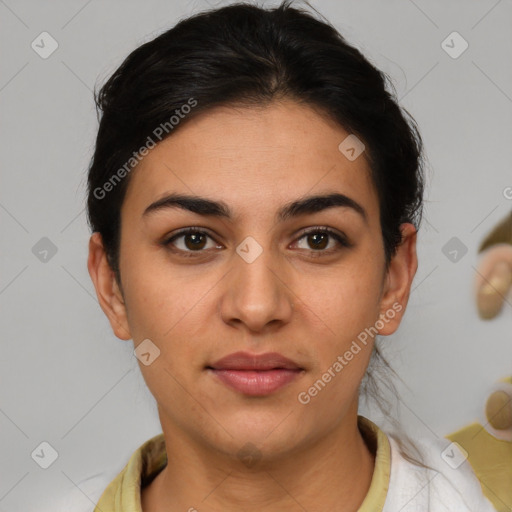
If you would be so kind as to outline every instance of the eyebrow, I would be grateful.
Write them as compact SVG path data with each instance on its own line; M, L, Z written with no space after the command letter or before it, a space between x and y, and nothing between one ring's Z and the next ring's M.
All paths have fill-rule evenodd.
M282 221L303 215L316 213L330 208L337 207L349 208L358 213L367 225L368 219L366 210L358 203L351 198L343 194L337 193L331 193L333 194L308 196L285 204L277 213L276 217L278 221ZM216 201L198 196L174 193L171 193L152 203L143 211L142 218L157 212L177 208L187 210L200 215L207 216L211 216L220 218L233 219L233 213L227 204L221 201Z

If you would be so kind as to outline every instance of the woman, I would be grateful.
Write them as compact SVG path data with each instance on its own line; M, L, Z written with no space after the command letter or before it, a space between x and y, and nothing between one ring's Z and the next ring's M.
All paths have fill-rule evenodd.
M466 460L451 468L440 456L447 443L418 440L419 462L401 452L400 443L358 412L359 392L372 356L379 357L374 338L395 333L404 315L417 265L416 235L421 217L423 185L421 136L385 87L387 79L328 24L284 3L274 10L239 4L195 15L132 52L101 90L97 102L102 115L89 176L88 216L91 228L88 267L101 306L118 338L133 341L142 374L157 403L163 433L144 443L102 494L95 511L333 510L347 512L471 510L481 512L494 510Z

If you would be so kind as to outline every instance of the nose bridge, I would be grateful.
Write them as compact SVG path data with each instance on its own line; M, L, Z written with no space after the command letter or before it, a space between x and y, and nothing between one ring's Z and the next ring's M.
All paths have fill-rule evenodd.
M233 259L233 263L235 267L236 281L236 288L246 296L251 296L265 293L267 301L271 299L275 294L277 285L275 272L273 268L276 264L272 249L269 242L265 242L265 245L260 244L253 236L247 236L236 248L236 255Z
M290 294L278 269L279 264L279 257L274 254L269 241L261 245L254 236L247 236L236 248L236 254L233 255L231 276L228 291L229 299L225 302L224 315L226 320L238 319L244 322L252 329L257 329L276 319L284 319L291 310Z

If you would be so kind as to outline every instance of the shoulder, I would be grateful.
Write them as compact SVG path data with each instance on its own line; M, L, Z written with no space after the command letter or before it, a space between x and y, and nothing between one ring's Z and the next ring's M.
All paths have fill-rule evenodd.
M166 464L167 460L163 432L147 440L134 451L127 462L120 466L112 466L107 469L89 476L69 486L62 492L59 501L51 508L51 512L92 512L97 509L105 511L111 510L121 495L130 502L134 500L134 490L140 488L141 481L150 478Z
M397 442L392 436L388 436L391 449L391 470L388 494L383 512L393 512L397 510L404 512L450 512L454 510L461 512L497 512L488 499L483 494L481 485L464 454L457 445L446 439L432 438L415 439L413 444L417 447L419 454L419 460L430 469L419 466L407 460L401 453Z

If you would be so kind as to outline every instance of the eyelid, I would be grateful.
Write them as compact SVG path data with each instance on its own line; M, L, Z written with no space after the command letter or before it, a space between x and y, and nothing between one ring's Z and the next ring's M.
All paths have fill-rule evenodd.
M299 239L306 235L310 233L323 232L336 237L339 237L344 240L348 244L349 243L348 238L343 232L334 229L327 226L316 225L318 226L312 226L304 229L299 232Z

